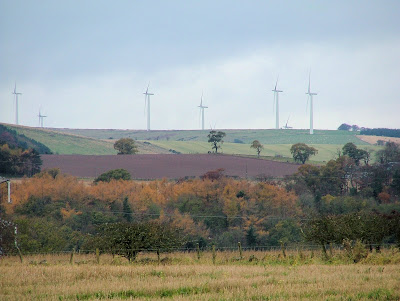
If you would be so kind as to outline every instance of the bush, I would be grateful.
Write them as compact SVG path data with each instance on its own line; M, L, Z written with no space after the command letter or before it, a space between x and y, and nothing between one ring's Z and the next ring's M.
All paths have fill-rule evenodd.
M94 180L94 183L101 182L109 182L114 179L115 180L131 180L131 176L129 172L127 170L123 169L114 169L102 174Z

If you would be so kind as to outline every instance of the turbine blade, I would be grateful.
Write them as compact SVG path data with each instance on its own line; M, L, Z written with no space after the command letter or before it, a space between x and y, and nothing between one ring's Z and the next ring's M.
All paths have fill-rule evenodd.
M311 71L310 69L309 76L309 81L308 88L308 92L309 94L311 90L310 89L310 81Z

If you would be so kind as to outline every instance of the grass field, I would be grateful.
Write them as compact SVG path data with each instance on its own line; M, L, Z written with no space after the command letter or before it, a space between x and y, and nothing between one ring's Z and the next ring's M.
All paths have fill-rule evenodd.
M56 132L44 129L34 128L19 126L14 126L6 125L10 128L17 131L17 132L37 141L49 147L52 152L56 154L94 154L99 155L114 154L118 153L113 149L113 143L106 141L73 135L65 133Z
M212 263L211 254L204 253L199 261L195 253L176 253L161 256L161 264L157 264L157 260L149 254L143 254L131 265L123 258L101 255L100 263L96 263L95 255L75 255L70 265L70 255L41 255L26 257L21 264L17 257L5 257L0 260L0 300L99 300L105 299L122 300L126 299L145 300L159 300L167 298L177 300L400 300L400 270L398 264L370 263L347 264L321 261L316 253L312 259L309 254L289 253L285 259L277 252L245 251L242 259L235 258L237 254L225 251L217 253L216 264Z
M38 141L49 147L54 154L62 154L101 155L116 154L113 144L117 138L130 137L137 140L138 149L140 154L166 154L173 150L185 154L206 153L211 150L210 145L207 141L208 131L191 130L185 131L149 131L90 129L52 129L54 130L7 125L21 134ZM319 151L317 155L311 158L312 161L319 162L329 161L337 156L337 150L342 148L345 143L352 142L362 148L376 151L381 148L358 139L354 132L340 131L316 130L314 135L309 135L307 130L224 130L227 134L225 138L222 151L226 154L255 155L255 150L250 148L250 143L257 138L265 147L261 155L275 160L291 160L290 146L299 142L303 142L314 147Z
M44 129L20 126L6 125L11 129L15 130L19 133L44 144L55 154L68 154L91 155L110 155L117 154L117 152L113 147L115 140L103 140L66 133ZM137 142L139 153L144 154L165 153L169 153L168 151L159 147Z
M236 138L244 143L250 144L254 140L258 140L263 144L294 144L300 142L308 144L335 144L343 145L349 142L359 145L368 145L368 143L357 138L356 133L352 132L332 130L315 130L313 135L309 135L309 130L296 130L292 129L286 130L277 130L273 129L263 130L259 129L237 130L227 129L223 131L227 134L223 141L234 143ZM202 131L200 130L182 130L160 131L158 130L152 131L118 130L96 129L54 129L58 131L63 131L74 134L100 139L116 139L129 137L133 139L140 140L189 141L201 141L206 142L209 130Z
M172 149L181 153L187 154L206 153L211 150L211 146L209 143L200 141L162 141L151 141L151 144L159 146L165 149ZM318 154L309 158L313 161L322 162L337 158L337 150L342 149L343 145L327 144L311 144L308 146L312 146L318 150ZM271 144L265 145L260 155L262 156L275 157L278 155L291 160L292 156L290 150L291 144ZM222 146L222 152L226 154L256 155L256 151L250 147L250 144L228 143L224 143ZM359 147L365 149L376 151L382 148L377 146L372 145L364 146L359 146Z

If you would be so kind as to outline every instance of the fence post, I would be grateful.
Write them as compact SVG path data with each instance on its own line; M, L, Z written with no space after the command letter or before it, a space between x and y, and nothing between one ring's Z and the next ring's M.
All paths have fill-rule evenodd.
M96 248L96 259L98 265L100 262L100 257L99 248Z
M197 254L197 258L199 261L201 256L200 255L200 250L199 243L196 244Z
M241 242L238 242L239 256L240 254L239 258L242 259L243 258L242 255L242 249Z
M216 262L216 255L215 244L213 244L212 247L212 259L214 265Z
M22 262L23 264L23 258L22 253L19 247L18 246L16 247L17 249L21 264Z
M74 247L71 253L70 260L70 264L73 265L74 265L74 259L75 249Z
M157 256L158 264L159 266L161 262L160 257L160 249L157 249Z
M21 251L19 247L18 246L17 239L18 231L18 227L16 226L14 226L14 243L16 248L18 252L18 253L21 263L23 263L23 259Z
M285 245L282 241L281 243L281 247L282 253L284 258L286 258Z

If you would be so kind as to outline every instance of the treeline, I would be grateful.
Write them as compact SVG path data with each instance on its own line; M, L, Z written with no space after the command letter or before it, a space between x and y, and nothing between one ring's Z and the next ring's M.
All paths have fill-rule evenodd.
M259 183L220 177L216 180L208 178L170 182L166 180L147 182L140 182L120 180L87 185L73 177L53 172L42 172L29 179L23 179L21 183L14 185L12 195L13 204L5 204L8 216L12 216L14 223L18 224L20 250L33 252L40 251L70 250L74 247L78 249L91 249L91 239L101 225L115 223L144 223L152 221L167 224L182 231L187 239L183 247L192 248L198 243L203 247L212 244L222 247L236 245L239 240L245 246L268 245L279 245L282 238L289 242L301 241L298 217L302 216L302 211L298 204L296 195L292 192L288 192L282 187L268 183Z
M11 147L7 144L2 144L4 145L0 145L0 174L4 175L13 176L31 176L37 173L41 170L42 161L38 152L34 149L24 149L15 147Z
M396 129L380 128L372 128L374 129L366 128L362 128L360 132L361 135L370 135L377 136L396 137L400 137L400 129Z
M196 179L184 179L177 181L160 180L148 182L131 181L122 170L107 173L92 183L83 182L74 177L62 174L56 169L44 171L13 185L12 204L3 204L0 210L2 220L11 221L18 226L17 242L22 252L43 252L79 250L83 251L98 249L134 259L139 250L150 250L157 251L170 248L191 249L198 247L233 247L240 241L243 247L295 245L301 243L318 243L324 249L333 244L353 245L357 243L377 248L384 243L395 243L400 245L398 232L400 219L400 147L395 144L388 144L375 155L381 158L375 165L365 158L373 154L359 151L356 145L346 144L336 159L329 161L325 166L302 165L296 174L282 179L238 180L225 177L222 170L211 171ZM8 246L15 244L10 224L8 228Z

